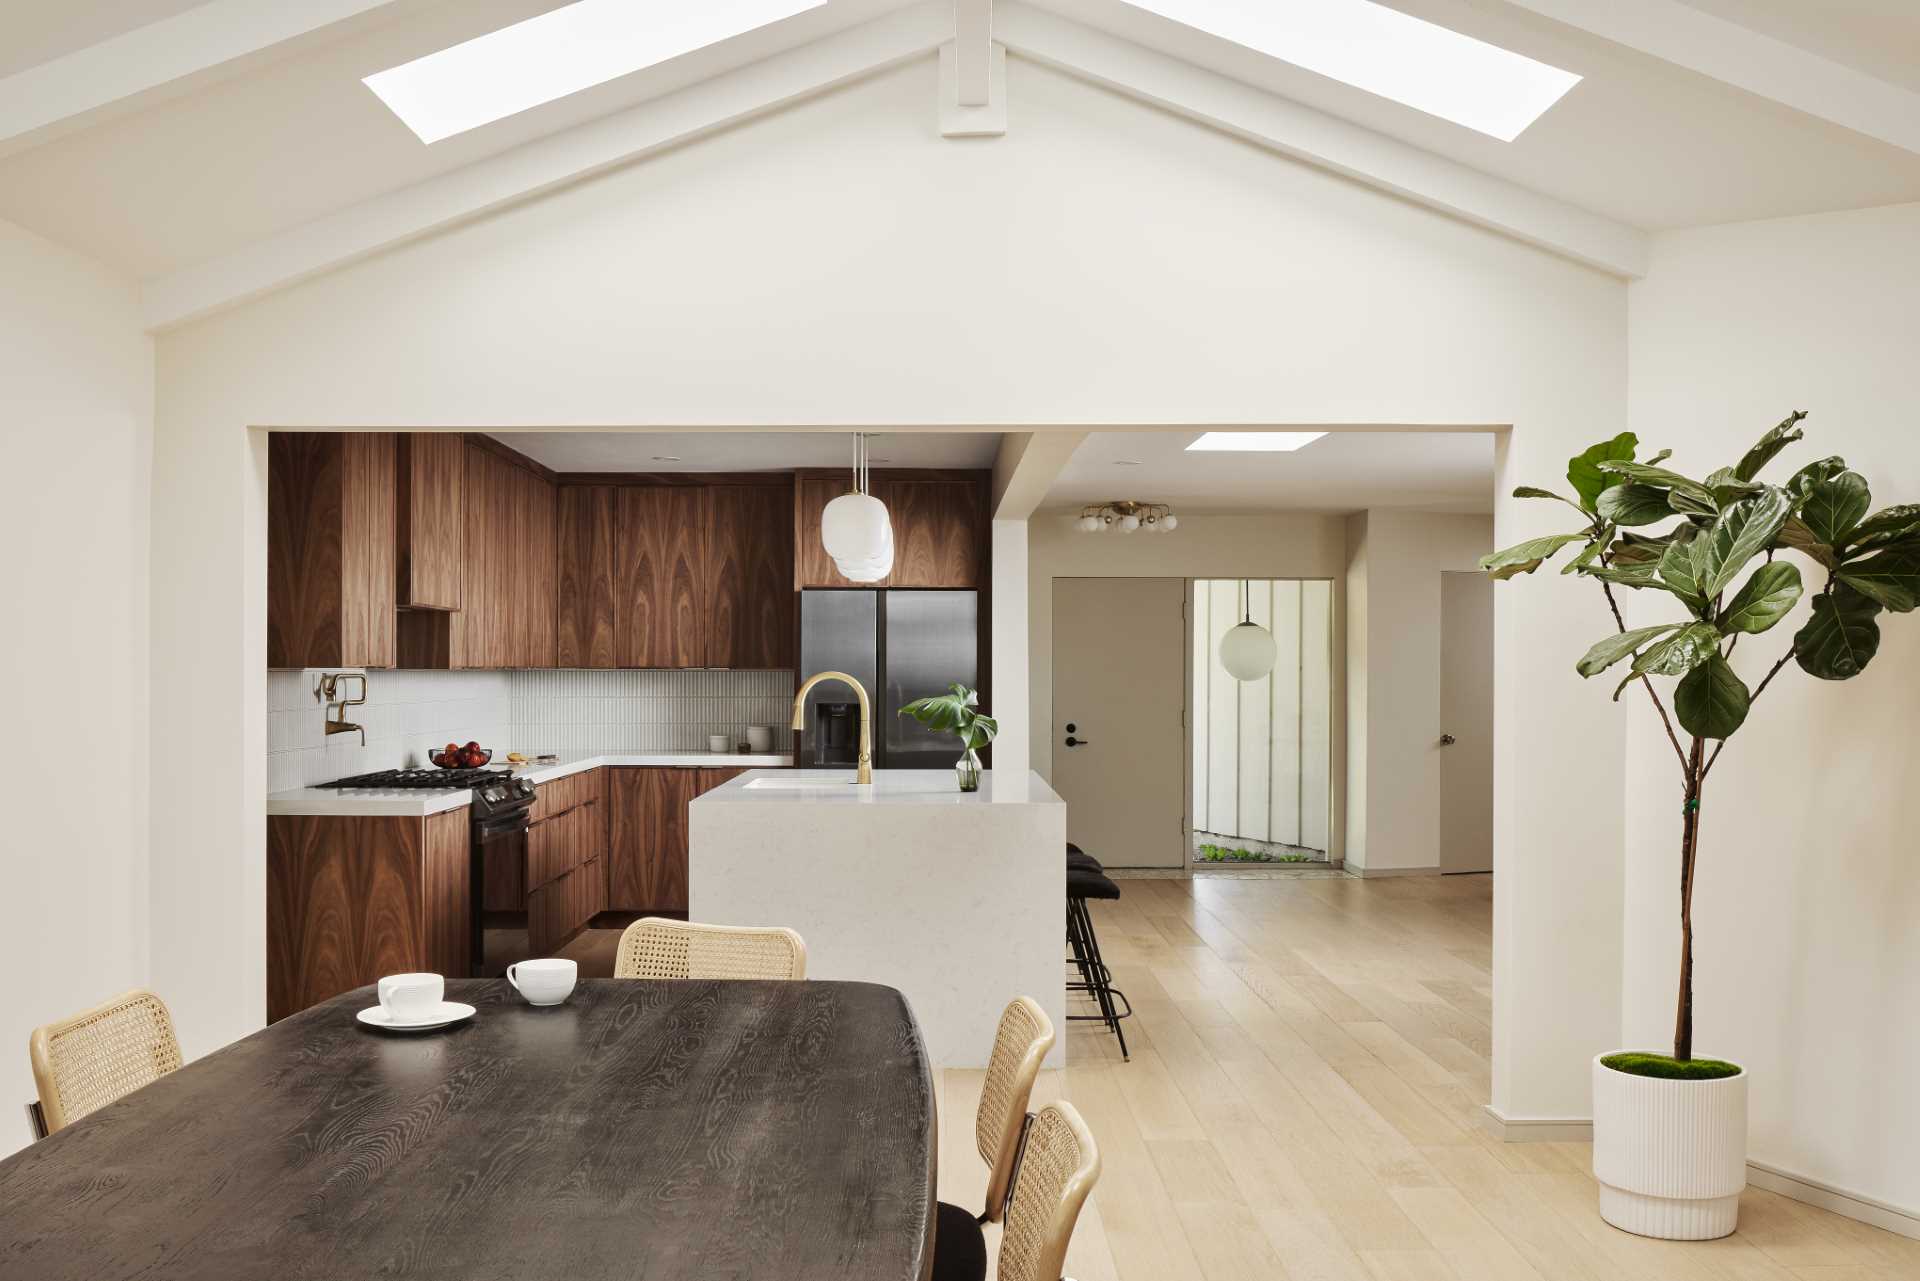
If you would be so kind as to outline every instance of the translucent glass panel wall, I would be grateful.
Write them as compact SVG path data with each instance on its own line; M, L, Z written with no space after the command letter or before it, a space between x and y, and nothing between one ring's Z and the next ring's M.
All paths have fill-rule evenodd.
M1193 828L1202 831L1326 851L1330 818L1331 646L1332 583L1323 580L1198 580L1194 581L1192 718ZM1236 681L1219 663L1219 639L1245 615L1273 632L1278 655L1273 674L1253 682Z

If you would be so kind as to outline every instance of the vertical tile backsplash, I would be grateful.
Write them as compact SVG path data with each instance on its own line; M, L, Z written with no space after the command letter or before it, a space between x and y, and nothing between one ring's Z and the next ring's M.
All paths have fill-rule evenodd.
M790 714L795 682L792 671L566 670L512 671L512 723L520 750L571 755L622 752L704 752L710 734L726 733L737 742L745 739L747 726L760 723L774 727L774 751L791 752Z
M449 742L476 740L503 753L511 736L510 672L368 671L367 703L346 708L346 719L365 727L365 747L358 733L325 734L326 707L314 695L320 672L308 670L268 672L268 791L315 785L350 775L391 768L426 766L426 750Z
M477 740L503 757L507 751L572 755L624 752L705 752L709 734L726 733L739 742L753 723L774 726L774 751L792 751L788 721L795 682L792 671L566 670L492 671L369 671L367 703L349 708L347 718L366 728L365 747L356 732L325 736L326 707L315 697L318 670L268 672L268 790L304 787L379 769L426 766L426 750L449 741Z

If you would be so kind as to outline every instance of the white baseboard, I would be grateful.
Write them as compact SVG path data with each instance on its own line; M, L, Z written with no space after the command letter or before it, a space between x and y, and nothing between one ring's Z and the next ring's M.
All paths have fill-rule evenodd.
M1759 1161L1747 1161L1749 1184L1912 1239L1920 1240L1920 1211L1895 1205ZM1592 1120L1577 1118L1518 1118L1505 1116L1488 1104L1482 1108L1482 1124L1492 1135L1508 1142L1584 1142L1592 1139Z
M1748 1180L1753 1185L1913 1239L1920 1239L1920 1211L1901 1207L1778 1168L1766 1163L1748 1160Z
M1398 868L1365 868L1348 862L1343 866L1348 875L1367 879L1390 877L1423 876L1439 876L1442 870L1437 866Z
M1592 1121L1584 1118L1513 1118L1505 1116L1489 1104L1482 1108L1482 1124L1493 1136L1507 1142L1590 1142L1592 1138Z

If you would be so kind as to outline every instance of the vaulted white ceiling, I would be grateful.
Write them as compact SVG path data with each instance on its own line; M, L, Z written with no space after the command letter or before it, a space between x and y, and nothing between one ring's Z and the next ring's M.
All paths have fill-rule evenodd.
M426 147L363 86L361 77L558 6L560 0L319 0L263 7L250 0L15 0L0 7L0 216L114 265L145 281L152 323L168 325L754 115L951 43L960 13L960 75L983 94L996 69L971 52L1004 43L1014 65L994 92L1018 101L1020 60L1034 60L1625 276L1641 270L1644 231L1920 200L1920 6L1906 0L1608 0L1385 0L1398 9L1582 75L1582 81L1514 142L1501 142L1112 0L832 0L811 11ZM947 118L929 101L928 123Z

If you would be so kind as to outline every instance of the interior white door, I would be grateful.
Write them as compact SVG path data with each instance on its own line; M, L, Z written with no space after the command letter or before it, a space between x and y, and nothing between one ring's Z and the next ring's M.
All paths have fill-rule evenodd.
M1053 585L1053 632L1052 785L1067 803L1068 838L1106 865L1118 867L1185 867L1187 860L1184 802L1186 762L1183 717L1186 689L1185 580L1176 578L1057 578Z
M1442 572L1441 705L1441 803L1440 864L1442 873L1485 872L1492 870L1492 731L1493 583L1486 575L1475 572Z

